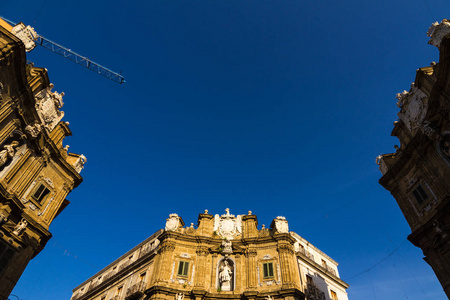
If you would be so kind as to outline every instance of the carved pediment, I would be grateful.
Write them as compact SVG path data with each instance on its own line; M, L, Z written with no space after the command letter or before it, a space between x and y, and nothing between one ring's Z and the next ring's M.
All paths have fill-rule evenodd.
M221 237L226 239L231 240L235 237L241 234L242 226L242 216L240 215L235 216L229 213L229 209L227 207L226 212L227 213L220 216L217 214L215 215L214 224L214 231Z
M401 108L401 110L398 114L399 118L401 119L410 131L422 126L425 117L427 112L428 104L428 99L426 95L423 91L416 87L412 84L410 92L404 91L401 93L397 94L396 98L398 99L397 106Z

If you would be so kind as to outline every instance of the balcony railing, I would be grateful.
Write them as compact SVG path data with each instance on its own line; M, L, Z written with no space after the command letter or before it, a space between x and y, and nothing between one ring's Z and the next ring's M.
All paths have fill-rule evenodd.
M306 289L306 299L309 300L325 300L325 293L321 291L318 287L313 284L307 284Z
M145 285L143 281L142 281L135 284L128 288L125 299L128 300L135 299L143 295L143 290Z
M326 265L325 266L319 264L314 261L314 255L308 251L302 248L296 253L299 253L305 256L311 260L315 265L326 272L331 274L337 277L337 275L336 271L332 268Z

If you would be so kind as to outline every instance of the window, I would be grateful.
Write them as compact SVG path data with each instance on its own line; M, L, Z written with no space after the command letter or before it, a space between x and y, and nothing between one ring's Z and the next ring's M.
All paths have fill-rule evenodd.
M306 276L307 284L309 285L313 285L313 278L311 276L307 275Z
M183 276L187 277L188 276L189 266L189 262L184 261L180 261L179 264L178 272L178 276Z
M322 259L322 267L326 269L327 269L327 265L326 261Z
M273 264L274 263L270 262L268 263L263 263L263 277L264 279L268 278L272 278L274 277Z
M117 291L116 295L120 296L123 288L123 286L120 286L117 290Z
M3 272L8 266L12 257L13 257L15 251L2 242L0 242L0 276Z
M332 290L330 290L331 294L331 300L338 300L338 298L336 292L335 292Z
M428 198L429 197L422 186L420 185L418 185L416 189L413 192L413 194L416 200L419 205L423 204Z
M144 281L146 276L146 272L145 272L141 274L140 275L140 282L143 282Z
M33 192L32 197L35 200L39 203L41 204L47 195L49 194L50 190L46 188L43 184L40 184L37 189Z

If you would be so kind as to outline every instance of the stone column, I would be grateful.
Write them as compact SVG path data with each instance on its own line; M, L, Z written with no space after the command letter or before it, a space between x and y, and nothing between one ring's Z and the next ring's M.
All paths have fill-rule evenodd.
M258 237L258 228L257 230L258 223L256 215L251 215L250 211L249 214L242 217L243 233L243 237L246 238L251 238Z
M214 227L214 219L213 215L209 214L207 210L205 210L205 213L199 214L198 221L198 227L196 231L198 235L203 236L211 236L213 235Z
M197 258L197 269L195 274L195 278L193 278L194 282L195 289L203 289L205 288L206 276L206 262L207 256L209 252L207 247L202 245L203 246L198 246L196 250Z
M278 248L280 264L281 271L282 285L282 289L292 288L296 286L293 280L294 276L293 272L299 268L295 268L295 264L293 263L294 255L294 251L293 247L290 243L286 242L282 242L278 244Z
M156 283L163 282L168 282L169 277L171 273L172 261L173 252L175 248L175 242L168 240L164 240L161 244L158 252L159 258L157 264L154 269L154 277Z
M245 253L247 262L247 289L250 290L256 290L257 286L257 278L256 269L257 265L256 258L257 252L255 248L248 248Z

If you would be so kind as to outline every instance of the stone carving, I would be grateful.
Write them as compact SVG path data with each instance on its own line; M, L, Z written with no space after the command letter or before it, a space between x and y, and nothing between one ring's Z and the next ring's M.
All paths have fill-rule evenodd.
M444 238L447 237L447 233L445 231L442 227L440 223L436 220L435 220L432 225L434 230L440 238Z
M231 282L233 273L231 268L227 259L226 259L224 260L223 260L220 267L219 278L220 286L222 291L231 291Z
M0 225L4 223L8 220L7 216L2 212L0 212Z
M43 181L49 185L50 187L54 188L54 186L53 182L50 178L46 177L45 178L44 176Z
M450 158L450 134L446 133L448 134L443 134L440 139L440 149L444 155Z
M47 129L51 132L54 128L63 117L64 116L64 112L58 110L64 106L62 98L64 95L64 93L51 92L51 89L55 86L51 83L47 88L37 93L35 97L36 101L36 109L43 124L46 129Z
M174 213L170 214L168 219L166 219L166 223L165 230L168 231L176 231L178 228L180 223L178 214Z
M15 226L13 233L14 234L18 236L22 233L23 230L27 227L28 223L24 218Z
M269 295L267 297L266 295L266 300L273 300L273 297Z
M421 128L424 134L428 136L429 138L433 138L437 137L436 131L433 125L428 121L424 121L421 127Z
M225 254L232 254L233 252L232 248L232 244L231 240L227 239L224 239L222 242L222 246L223 248L222 253Z
M178 293L177 295L176 293L175 300L183 300L185 296L184 293Z
M25 127L25 131L33 138L36 138L40 133L42 129L42 126L40 124L36 123L32 125L28 125Z
M263 260L266 260L271 259L271 256L268 254L267 254L263 256Z
M427 110L427 97L425 93L416 87L412 83L410 92L404 91L401 93L397 94L396 98L398 99L397 105L401 108L400 112L398 114L399 118L403 121L410 131L411 131L417 127L421 126L426 114Z
M382 175L385 175L388 170L387 166L382 156L380 154L376 159L376 163L379 167L380 172L381 170Z
M11 158L13 158L17 150L18 150L17 147L19 144L19 142L15 141L12 142L12 143L8 145L4 145L3 149L4 150L0 151L0 167L4 166L8 161Z
M242 220L242 216L240 215L235 216L229 213L229 209L227 207L226 212L227 213L220 216L217 214L215 215L214 226L214 230L222 237L231 240L237 235L241 234Z
M288 233L289 231L288 222L285 217L281 216L279 216L274 219L274 224L275 228L278 233Z
M17 37L24 43L26 52L30 51L36 47L35 41L37 40L39 35L35 32L34 28L30 26L26 26L22 23L18 24L12 28L11 32Z
M428 44L438 47L436 48L440 48L440 44L443 38L449 33L450 33L450 24L449 20L445 19L443 19L440 24L439 22L432 23L427 32L427 36L430 37Z
M87 161L87 158L82 154L81 154L74 164L73 166L78 173L80 173L83 168L84 170L84 165Z

